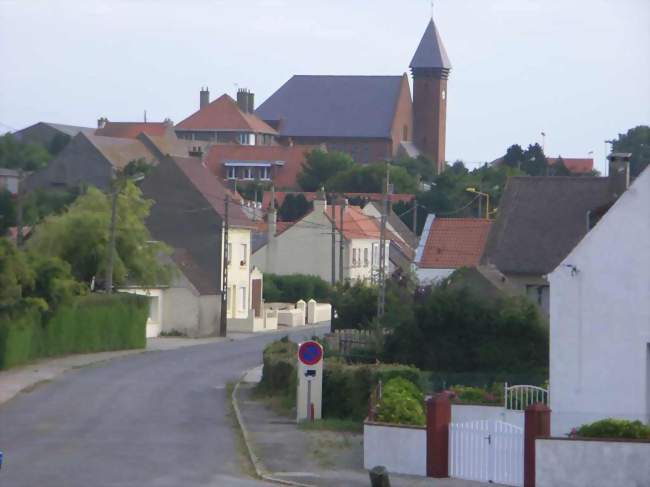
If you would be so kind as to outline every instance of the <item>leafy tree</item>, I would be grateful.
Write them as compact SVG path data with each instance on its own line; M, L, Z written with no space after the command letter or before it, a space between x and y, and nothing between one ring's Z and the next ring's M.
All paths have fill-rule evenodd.
M36 227L33 237L28 241L28 249L47 257L58 257L70 265L74 276L79 280L88 283L95 276L102 277L106 267L107 247L109 243L110 197L91 187L71 205L65 213L48 217ZM144 223L152 204L150 200L143 199L140 190L128 180L118 197L117 209L116 250L113 277L115 283L121 285L131 282L136 284L149 285L165 283L171 276L169 267L160 263L158 259L159 254L168 252L167 246L153 241Z
M9 227L15 226L15 203L12 194L7 190L0 190L0 236L5 235Z
M384 164L372 164L363 166L357 165L345 171L338 173L326 182L326 189L330 191L339 192L348 192L381 193L383 182L386 176L386 168ZM400 167L389 165L389 169L390 181L394 188L394 193L403 193L414 194L418 189L418 181L412 176L408 172L404 167Z
M41 299L46 302L50 310L54 309L63 303L69 301L72 296L84 294L87 288L73 278L69 264L56 257L47 257L33 252L27 253L27 260L35 276L34 280L27 285L23 291L27 296Z
M630 164L630 173L633 178L637 177L650 163L650 126L645 125L641 125L628 130L626 134L619 134L617 139L612 141L612 148L613 152L623 152L632 153Z
M417 180L432 181L436 175L435 166L431 160L423 156L418 156L417 158L403 157L397 159L392 163L399 167L403 167L409 174Z
M549 166L548 171L549 175L554 176L571 176L572 172L567 168L562 157L560 155L555 164Z
M315 150L307 154L302 172L298 178L298 182L304 191L316 191L326 184L331 178L340 173L349 170L355 166L354 160L349 154L341 152L325 152L321 150ZM331 188L327 187L328 191Z
M310 211L312 204L305 198L304 194L300 193L296 195L289 193L286 196L282 205L278 211L278 215L281 221L289 222L298 220Z
M333 329L359 328L364 329L369 328L377 313L377 287L360 282L351 283L347 281L344 283L337 283L332 296L332 304L336 312L336 314L333 324Z
M533 176L543 176L547 174L548 162L544 153L540 145L536 143L528 146L527 150L524 153L524 159L521 165L521 169L527 174Z
M35 225L47 216L61 213L78 197L79 191L76 187L69 189L37 189L24 196L23 212L24 216L24 221L26 225Z
M518 144L514 144L508 148L505 155L503 159L503 163L511 167L515 168L520 169L525 159L524 149Z
M71 139L70 135L59 133L57 133L52 139L49 144L47 148L51 155L55 156L59 154L67 145Z
M22 169L26 171L34 171L45 167L51 158L51 154L43 147L37 144L25 143L19 141L11 134L6 134L0 137L0 167L12 169Z
M0 310L7 309L15 306L20 303L23 297L23 287L33 285L35 274L28 264L24 254L20 251L6 238L0 238Z

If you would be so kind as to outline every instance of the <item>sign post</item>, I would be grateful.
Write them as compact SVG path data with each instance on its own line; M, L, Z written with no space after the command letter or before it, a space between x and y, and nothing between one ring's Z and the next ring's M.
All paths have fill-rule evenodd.
M297 371L298 375L297 398L297 422L308 420L312 421L316 419L320 419L322 415L322 392L323 348L318 342L312 341L308 341L300 344L298 350L298 364Z

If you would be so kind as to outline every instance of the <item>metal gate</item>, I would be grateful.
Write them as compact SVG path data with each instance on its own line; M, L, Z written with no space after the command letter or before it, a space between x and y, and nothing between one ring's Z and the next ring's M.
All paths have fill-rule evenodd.
M524 435L523 429L512 424L493 420L478 420L461 423L451 423L449 431L449 472L451 477L516 486L523 486Z

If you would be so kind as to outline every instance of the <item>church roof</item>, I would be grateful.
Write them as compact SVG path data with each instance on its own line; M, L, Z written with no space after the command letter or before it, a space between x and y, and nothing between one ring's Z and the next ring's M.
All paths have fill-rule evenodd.
M347 137L361 137L386 138L390 136L403 76L362 76L294 75L256 110L256 114L265 121L278 123L279 134L284 136Z
M415 69L421 68L428 69L435 69L450 70L452 66L450 62L438 31L432 19L428 25L417 49L410 63L410 68Z

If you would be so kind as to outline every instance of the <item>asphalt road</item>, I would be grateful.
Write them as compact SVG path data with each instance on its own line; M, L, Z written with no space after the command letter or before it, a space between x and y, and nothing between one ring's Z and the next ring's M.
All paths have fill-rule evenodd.
M68 372L56 380L19 395L0 407L0 448L4 453L4 464L0 473L0 487L204 487L208 486L241 487L268 485L250 479L242 472L232 418L229 414L229 400L225 384L238 380L242 372L261 363L261 352L265 344L280 337L266 334L242 340L189 347L170 351L142 353ZM321 328L291 332L292 339L297 340L326 330Z

